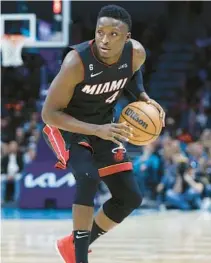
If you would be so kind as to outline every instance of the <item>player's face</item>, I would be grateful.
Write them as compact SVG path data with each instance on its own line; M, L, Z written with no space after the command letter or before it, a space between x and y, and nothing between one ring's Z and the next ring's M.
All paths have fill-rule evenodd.
M128 28L126 24L118 20L111 18L107 17L103 17L98 20L95 35L95 40L96 44L99 54L102 58L111 58L116 56L120 54L122 51L126 42L130 39L130 35L132 35L128 32Z

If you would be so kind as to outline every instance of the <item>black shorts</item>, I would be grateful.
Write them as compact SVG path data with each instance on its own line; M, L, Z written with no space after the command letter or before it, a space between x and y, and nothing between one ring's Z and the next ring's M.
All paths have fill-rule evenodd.
M46 125L43 130L44 137L46 141L55 154L58 160L55 166L56 168L65 169L68 167L71 156L71 146L74 144L78 144L88 149L92 152L100 177L109 175L124 171L128 171L133 169L132 163L129 158L127 154L126 149L121 149L117 145L110 141L104 140L98 137L94 136L89 136L80 134L76 134L60 130L60 129Z

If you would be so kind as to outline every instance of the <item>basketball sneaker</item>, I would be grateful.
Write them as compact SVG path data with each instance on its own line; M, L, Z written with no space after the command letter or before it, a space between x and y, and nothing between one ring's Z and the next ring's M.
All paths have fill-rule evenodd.
M56 247L59 254L64 261L66 263L75 263L76 261L75 256L75 252L74 239L73 234L68 236L67 236L61 239L57 240ZM88 253L90 253L93 251L89 250Z
M57 245L57 250L60 255L64 261L66 263L74 263L76 262L75 255L75 251L74 240L73 235L70 235L58 240L57 241L56 247Z

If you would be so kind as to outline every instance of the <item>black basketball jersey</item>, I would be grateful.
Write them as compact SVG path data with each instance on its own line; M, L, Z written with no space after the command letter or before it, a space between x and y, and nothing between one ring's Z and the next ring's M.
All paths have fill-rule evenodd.
M127 85L133 74L132 69L132 57L133 53L132 42L130 41L126 43L121 56L118 62L111 65L107 65L99 61L95 56L93 50L94 39L71 47L69 48L77 51L82 61L84 68L84 80L75 87L74 94L65 111L67 113L81 121L94 124L101 124L110 123L113 119L113 110L115 105L123 90Z

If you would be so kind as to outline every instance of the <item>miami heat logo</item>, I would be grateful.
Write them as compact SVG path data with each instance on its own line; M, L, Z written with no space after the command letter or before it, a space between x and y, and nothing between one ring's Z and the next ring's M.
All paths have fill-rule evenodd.
M113 154L114 152L114 159L116 162L120 162L124 160L125 152L126 154L126 149L122 147L116 147L118 148L114 148L112 151Z

